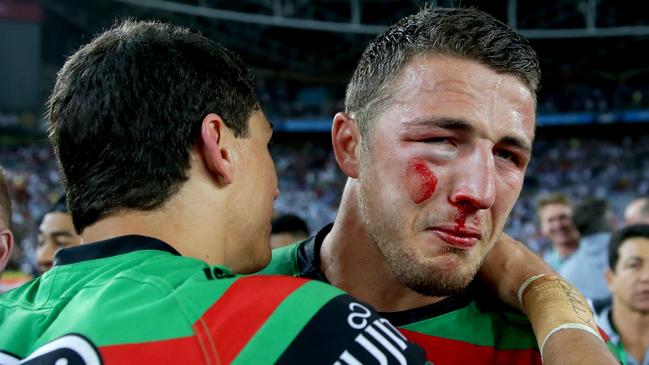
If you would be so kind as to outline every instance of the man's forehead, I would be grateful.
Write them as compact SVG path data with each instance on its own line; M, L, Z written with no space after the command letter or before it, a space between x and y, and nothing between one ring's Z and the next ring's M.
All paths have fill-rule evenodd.
M639 236L635 236L625 239L620 246L619 251L621 255L632 256L636 256L641 255L649 258L649 238Z
M535 101L531 92L519 78L509 74L498 73L476 61L440 55L414 56L403 68L393 83L392 91L385 110L396 109L404 114L420 112L416 117L430 117L463 119L477 126L485 120L488 127L484 132L494 134L492 139L499 140L507 138L514 142L517 140L530 149L535 136Z

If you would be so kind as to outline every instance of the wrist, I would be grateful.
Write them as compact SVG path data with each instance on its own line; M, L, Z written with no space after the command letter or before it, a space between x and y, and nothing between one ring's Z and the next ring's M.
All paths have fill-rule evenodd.
M523 283L518 292L518 297L523 311L528 317L532 325L541 351L544 345L550 337L559 331L568 329L585 331L601 339L590 305L580 292L563 278L552 274L544 274L531 277Z

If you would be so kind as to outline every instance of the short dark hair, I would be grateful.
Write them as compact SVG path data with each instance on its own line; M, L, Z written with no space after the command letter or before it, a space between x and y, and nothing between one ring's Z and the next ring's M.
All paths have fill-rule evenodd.
M68 214L69 212L66 201L66 195L62 194L53 204L47 212L48 213L59 212Z
M612 213L607 202L603 199L588 197L579 202L575 207L573 217L574 223L582 236L590 235L602 232L610 232L611 230Z
M471 8L432 8L426 7L415 14L404 18L390 27L370 43L363 53L346 91L345 107L346 113L356 120L360 130L364 135L369 129L370 121L378 112L383 101L390 97L392 84L399 75L404 66L412 57L422 54L436 54L474 60L490 68L496 72L510 74L521 80L536 98L540 77L540 65L536 54L526 39L487 13Z
M285 214L287 215L282 215L276 218L272 221L272 233L280 233L284 232L297 233L302 233L308 236L309 232L306 222L299 217L295 215L291 214Z
M201 121L209 113L217 113L238 138L248 135L248 117L260 107L254 89L254 78L247 68L235 55L216 43L185 28L162 23L126 20L105 31L72 55L59 72L48 106L49 137L58 159L75 228L79 232L108 214L123 209L151 210L160 206L188 180L189 152L199 136Z
M612 271L614 271L619 258L619 248L629 239L639 237L649 239L649 224L638 224L636 225L631 225L623 228L612 235L609 244L609 266Z
M12 225L12 207L7 184L6 181L4 169L0 166L0 222L4 222L7 228L11 229Z

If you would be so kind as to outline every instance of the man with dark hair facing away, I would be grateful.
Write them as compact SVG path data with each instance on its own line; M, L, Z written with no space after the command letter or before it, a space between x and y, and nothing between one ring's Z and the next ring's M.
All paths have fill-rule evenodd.
M610 244L608 248L609 268L606 274L606 280L612 295L612 305L604 309L599 317L599 324L611 337L612 342L616 345L622 358L624 365L649 365L649 224L628 226L617 232L611 237Z
M581 234L581 238L578 250L566 261L558 272L571 283L577 287L585 296L593 301L596 308L600 308L600 303L610 300L611 295L605 280L605 273L608 268L608 247L613 227L613 213L605 200L597 198L585 198L575 206L574 222Z
M387 321L338 289L316 281L284 277L238 276L261 269L270 259L269 237L273 201L278 194L276 173L267 146L273 132L259 105L250 72L240 60L221 46L184 28L152 22L126 21L104 32L71 56L58 74L47 113L49 136L60 166L73 222L85 244L57 251L52 269L30 282L0 297L0 363L97 364L333 364L341 361L369 363L378 357L388 363L424 364L422 349L407 342Z
M433 364L541 364L541 353L545 364L610 364L616 362L600 337L587 301L572 286L550 271L541 276L523 271L500 277L499 287L519 288L518 295L500 297L529 316L535 332L523 314L481 292L482 284L474 278L482 264L481 278L493 278L513 265L534 265L541 260L501 233L521 189L534 138L536 97L540 74L537 56L525 39L489 15L476 9L427 8L396 23L370 43L362 56L347 88L344 113L335 114L332 127L332 142L338 165L348 177L336 220L305 241L275 251L266 273L281 273L321 280L332 284L371 304L411 339L423 346ZM491 257L482 265L490 250L502 261L494 265Z

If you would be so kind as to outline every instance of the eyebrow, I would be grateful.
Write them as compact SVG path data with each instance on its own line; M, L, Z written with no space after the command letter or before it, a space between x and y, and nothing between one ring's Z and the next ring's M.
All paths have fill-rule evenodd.
M67 236L65 237L70 237L73 235L68 231L55 231L50 233L50 236L56 237Z
M475 129L473 125L462 119L442 117L438 118L420 117L413 120L404 122L404 129L422 126L428 126L470 133L474 133ZM531 155L532 149L531 144L525 140L515 135L507 135L499 140L498 143L509 145L522 150Z

